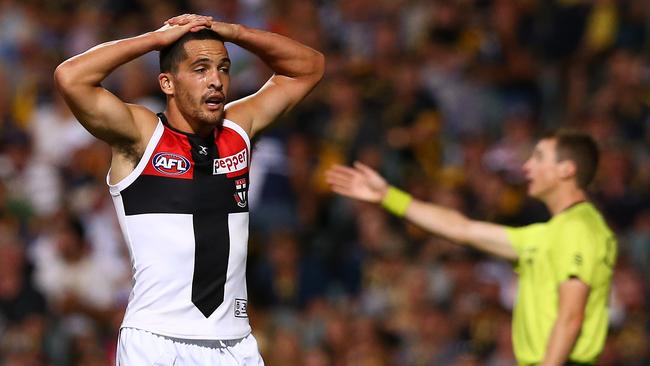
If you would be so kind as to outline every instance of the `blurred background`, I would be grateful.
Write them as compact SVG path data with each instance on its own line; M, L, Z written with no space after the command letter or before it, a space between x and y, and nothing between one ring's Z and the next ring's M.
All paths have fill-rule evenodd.
M618 235L620 251L611 294L610 332L600 365L650 365L650 2L643 0L248 0L127 1L0 0L0 365L113 365L116 337L130 289L130 265L105 182L111 152L107 145L94 139L76 121L53 88L52 75L58 63L97 44L154 30L175 14L194 12L284 34L322 51L327 57L327 76L306 100L254 141L250 194L251 222L248 275L251 322L267 365L471 365L514 366L510 335L511 311L517 283L509 264L434 237L387 214L380 208L336 197L325 186L323 172L332 164L360 160L380 170L390 181L422 198L453 207L473 218L518 226L549 218L542 204L527 199L520 168L540 134L549 128L570 127L591 133L603 147L600 171L591 196ZM165 108L157 83L158 55L153 52L116 70L103 85L126 101L143 104L156 112ZM254 56L230 44L233 62L230 101L255 91L271 74Z

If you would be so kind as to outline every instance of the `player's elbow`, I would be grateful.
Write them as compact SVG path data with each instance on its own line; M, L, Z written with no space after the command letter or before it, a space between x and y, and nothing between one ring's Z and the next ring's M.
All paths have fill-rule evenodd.
M582 328L582 325L584 321L584 313L579 313L581 314L577 315L572 319L571 324L572 328L577 332Z
M567 333L573 336L573 337L577 337L580 333L582 328L584 317L580 316L576 316L565 320L565 325Z
M83 63L75 57L67 60L62 63L55 69L54 76L54 80L55 84L60 91L65 93L73 90L77 88L83 88L89 86L98 86L100 81L95 73L90 73Z
M301 70L298 71L296 75L298 77L308 86L312 88L322 79L325 71L325 58L323 54L313 49L309 49L309 56L305 58L301 66Z
M75 81L73 66L72 68L69 61L65 61L58 66L55 70L54 75L54 82L60 92L64 93L71 88Z
M325 56L321 52L314 50L313 61L312 60L313 69L312 73L317 82L321 80L324 74L325 70Z
M576 311L572 313L567 317L568 324L573 328L579 329L581 327L584 320L584 311Z
M569 331L574 332L579 332L582 326L584 319L584 312L577 309L576 310L562 313L559 314L558 319Z

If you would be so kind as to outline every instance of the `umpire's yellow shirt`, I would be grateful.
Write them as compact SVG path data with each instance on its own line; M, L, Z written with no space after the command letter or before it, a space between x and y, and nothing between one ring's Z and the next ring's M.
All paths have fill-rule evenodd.
M617 254L616 239L600 214L591 203L581 202L556 215L547 223L535 224L520 228L507 228L508 236L519 256L515 269L519 275L519 289L513 317L513 340L515 355L520 365L536 364L542 361L546 350L548 338L555 322L558 310L558 292L560 284L571 277L577 277L590 287L582 328L569 359L574 362L594 363L603 348L607 333L608 319L607 304L613 269Z

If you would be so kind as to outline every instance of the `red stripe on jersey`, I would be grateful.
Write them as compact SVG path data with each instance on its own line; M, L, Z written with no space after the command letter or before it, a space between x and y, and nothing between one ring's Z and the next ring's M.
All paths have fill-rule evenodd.
M214 162L215 166L215 174L225 174L229 178L240 176L248 172L248 167L250 163L250 158L246 141L235 130L224 127L217 130L215 141L217 145L220 157Z

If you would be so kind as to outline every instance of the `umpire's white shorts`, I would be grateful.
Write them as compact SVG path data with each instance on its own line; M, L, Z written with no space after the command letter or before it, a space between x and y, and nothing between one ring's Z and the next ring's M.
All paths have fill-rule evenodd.
M242 339L222 341L216 340L195 340L171 338L132 328L121 328L117 347L116 366L208 366L264 366L263 362L259 352L256 340L252 334Z

